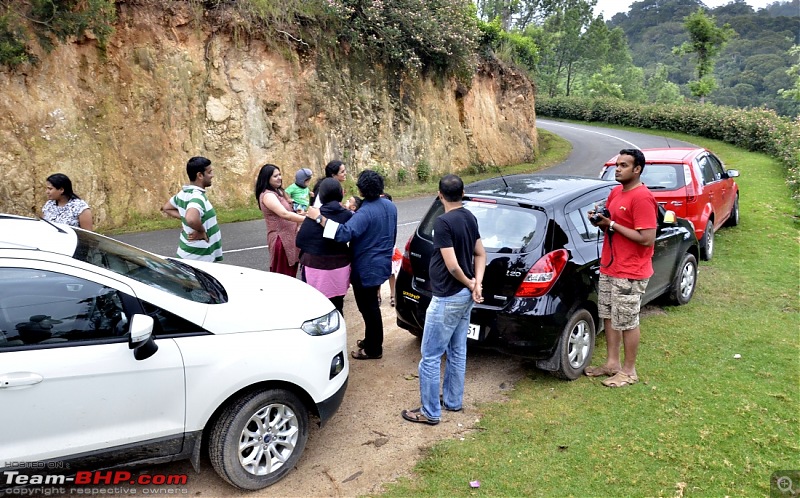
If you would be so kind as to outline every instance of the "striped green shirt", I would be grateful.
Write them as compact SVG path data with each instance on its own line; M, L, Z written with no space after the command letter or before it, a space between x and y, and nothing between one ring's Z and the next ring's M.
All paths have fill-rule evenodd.
M182 231L180 235L177 253L178 258L215 262L223 260L223 254L221 240L221 233L218 225L215 211L202 188L192 185L185 185L182 190L170 199L170 204L178 209L182 223ZM200 213L202 223L208 236L209 241L201 240L189 241L188 236L195 231L187 225L185 217L187 209L197 209Z

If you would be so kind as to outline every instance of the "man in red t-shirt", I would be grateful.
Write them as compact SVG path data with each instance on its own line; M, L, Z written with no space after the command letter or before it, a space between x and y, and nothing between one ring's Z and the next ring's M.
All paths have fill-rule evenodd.
M622 387L634 384L638 381L635 365L640 336L639 319L641 300L653 271L652 262L657 224L657 204L652 194L639 178L646 164L644 156L639 149L623 149L619 154L616 163L615 179L621 184L609 194L606 205L611 218L590 211L590 217L596 214L599 221L593 223L606 232L602 251L598 297L599 317L604 319L607 342L607 361L603 366L586 368L585 375L592 377L607 375L612 376L602 382L607 387ZM620 360L620 344L624 347L624 364Z

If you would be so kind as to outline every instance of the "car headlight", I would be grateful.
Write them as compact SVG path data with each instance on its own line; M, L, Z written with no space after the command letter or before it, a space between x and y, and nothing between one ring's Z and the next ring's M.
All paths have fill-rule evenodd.
M304 322L301 327L303 331L310 335L315 336L327 335L334 332L340 328L340 314L335 308L333 311L321 317Z

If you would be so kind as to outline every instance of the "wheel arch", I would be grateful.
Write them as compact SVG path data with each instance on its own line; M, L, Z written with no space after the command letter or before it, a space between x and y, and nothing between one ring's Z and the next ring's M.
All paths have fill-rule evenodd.
M199 470L200 466L200 459L202 454L207 454L211 429L216 423L224 410L238 399L251 393L261 391L273 389L279 389L291 392L298 397L308 411L309 414L319 418L317 406L309 394L303 389L295 384L289 382L277 380L268 380L246 386L233 393L220 404L212 413L205 423L202 430L202 436L199 442L201 445L192 452L191 462L195 469Z

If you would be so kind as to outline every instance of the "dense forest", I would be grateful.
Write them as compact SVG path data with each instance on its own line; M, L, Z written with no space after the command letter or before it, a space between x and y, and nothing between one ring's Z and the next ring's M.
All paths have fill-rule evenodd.
M615 14L609 21L593 14L594 0L477 0L478 15L484 22L501 30L498 52L528 67L543 96L591 96L614 97L630 101L671 103L686 100L697 100L735 107L767 107L783 115L796 116L800 113L800 48L800 4L798 0L778 1L756 11L742 0L734 0L723 6L709 10L700 0L644 0L632 3L628 12ZM534 63L526 64L516 54L524 52L517 43L521 39L531 40L535 47Z

